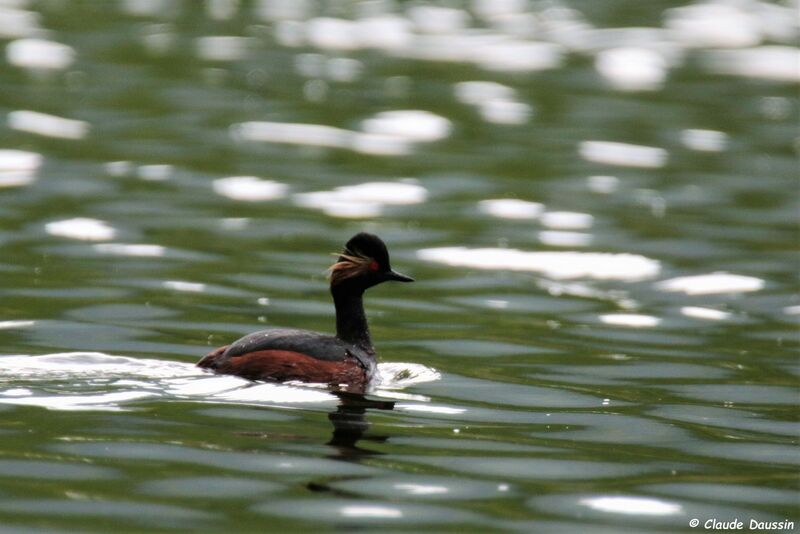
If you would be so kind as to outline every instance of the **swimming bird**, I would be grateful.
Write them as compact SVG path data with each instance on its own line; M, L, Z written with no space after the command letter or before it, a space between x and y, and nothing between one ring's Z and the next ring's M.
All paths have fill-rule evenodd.
M201 359L197 365L221 374L230 374L249 379L281 382L296 381L334 385L344 384L356 390L363 390L376 373L376 353L371 338L363 305L363 295L366 290L386 281L413 282L412 278L392 270L387 247L378 236L363 232L355 235L348 241L329 271L330 288L336 311L336 336L305 330L285 328L272 328L250 334L229 345L218 348Z

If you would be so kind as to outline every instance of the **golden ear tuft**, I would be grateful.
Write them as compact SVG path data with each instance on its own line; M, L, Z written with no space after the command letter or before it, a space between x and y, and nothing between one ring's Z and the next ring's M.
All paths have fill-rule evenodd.
M341 259L329 267L328 272L328 278L331 282L334 285L346 279L360 274L366 271L369 267L371 259L360 256L352 255L341 253L333 253Z

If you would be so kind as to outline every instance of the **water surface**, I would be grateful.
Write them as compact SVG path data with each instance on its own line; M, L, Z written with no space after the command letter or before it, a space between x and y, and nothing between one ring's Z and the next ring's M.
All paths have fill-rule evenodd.
M690 532L690 520L798 521L798 290L797 222L798 26L794 2L629 2L396 2L224 1L22 2L0 2L0 450L0 525L12 532L339 531ZM362 229L377 233L389 243L394 267L418 280L370 290L367 307L385 381L364 399L341 398L320 387L252 383L205 373L192 366L205 352L264 326L286 326L331 332L334 317L323 273L342 243Z

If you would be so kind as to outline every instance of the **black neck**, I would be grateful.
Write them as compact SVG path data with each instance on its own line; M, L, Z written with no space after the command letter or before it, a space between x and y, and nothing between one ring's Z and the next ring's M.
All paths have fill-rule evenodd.
M346 292L332 288L332 293L335 305L336 315L336 336L342 340L356 345L370 352L374 352L370 336L366 317L363 305L363 292L356 293Z

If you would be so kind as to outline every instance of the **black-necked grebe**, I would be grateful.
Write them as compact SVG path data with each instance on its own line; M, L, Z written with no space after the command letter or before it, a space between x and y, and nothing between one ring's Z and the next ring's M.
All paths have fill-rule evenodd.
M386 281L410 282L414 280L392 270L386 245L378 236L366 233L359 233L349 240L337 261L330 269L330 290L334 300L336 315L336 336L297 329L273 328L247 335L230 345L219 348L202 358L197 365L224 374L231 374L252 380L285 381L299 381L312 383L345 384L356 389L364 388L376 372L376 355L370 336L363 306L363 294L366 289Z

